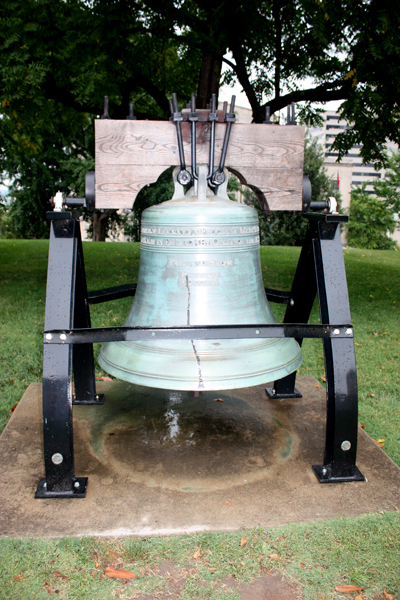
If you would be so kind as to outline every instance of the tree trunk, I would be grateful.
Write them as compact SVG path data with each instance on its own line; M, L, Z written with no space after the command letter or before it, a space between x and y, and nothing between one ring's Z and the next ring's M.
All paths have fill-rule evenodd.
M203 56L202 65L200 71L196 103L196 107L200 109L205 109L210 101L212 94L216 94L218 102L219 82L221 73L223 56L226 51L225 46L220 43L213 49L209 48Z
M102 211L97 209L93 211L93 219L92 232L93 230L92 241L105 242L108 228L108 223L110 216L116 212L116 210L106 210Z

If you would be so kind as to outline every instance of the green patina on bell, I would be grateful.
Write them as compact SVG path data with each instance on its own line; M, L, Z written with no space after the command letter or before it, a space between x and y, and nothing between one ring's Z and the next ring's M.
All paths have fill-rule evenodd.
M140 268L136 295L124 326L176 327L190 325L272 324L277 322L267 301L261 276L258 217L255 209L230 200L226 192L227 175L216 196L207 183L207 166L199 165L199 181L185 194L174 173L175 189L174 199L146 209L142 216ZM99 365L111 375L126 381L150 387L180 390L216 390L240 388L261 384L279 379L295 371L303 361L300 347L293 338L273 338L269 339L215 340L175 340L147 342L109 342L104 345L99 356Z

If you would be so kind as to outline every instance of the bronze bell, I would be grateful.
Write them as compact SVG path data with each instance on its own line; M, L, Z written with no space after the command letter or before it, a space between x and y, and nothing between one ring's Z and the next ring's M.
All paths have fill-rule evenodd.
M190 325L272 324L277 323L266 298L261 275L258 218L255 208L229 200L226 191L228 176L215 194L209 187L207 181L207 166L198 166L198 180L186 195L177 180L178 169L174 171L175 192L172 200L149 208L142 215L140 266L136 295L124 326L176 327ZM294 339L289 338L214 340L184 340L111 342L104 344L99 356L99 365L111 375L129 382L151 387L180 390L217 390L247 387L277 380L295 371L303 361L300 347Z

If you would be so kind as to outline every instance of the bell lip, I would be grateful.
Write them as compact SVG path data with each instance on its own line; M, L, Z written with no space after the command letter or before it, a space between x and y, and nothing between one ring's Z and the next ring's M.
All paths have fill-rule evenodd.
M203 390L215 391L220 390L245 388L263 384L280 379L294 372L301 366L303 359L302 353L298 345L298 351L291 360L279 367L268 369L259 370L255 372L224 375L220 377L211 374L203 373L200 381L198 377L191 376L186 378L178 377L174 374L169 377L164 373L160 376L153 373L136 372L125 369L119 365L114 364L104 357L103 350L106 344L102 348L97 361L102 369L114 377L123 381L134 384L152 388L185 391ZM112 344L121 342L111 342Z

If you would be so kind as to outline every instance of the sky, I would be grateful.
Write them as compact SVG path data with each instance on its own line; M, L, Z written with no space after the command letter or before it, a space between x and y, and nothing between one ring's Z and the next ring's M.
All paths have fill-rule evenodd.
M228 86L224 86L220 88L219 95L219 102L227 101L230 103L232 95L236 95L236 106L250 109L250 104L245 93L243 92L242 87L239 83L235 83L233 87ZM325 110L335 111L340 105L342 101L334 101L326 103L324 107ZM313 84L311 78L304 81L304 86L311 87ZM229 66L223 63L222 71L228 70ZM228 59L232 60L232 56L228 54L227 57Z

